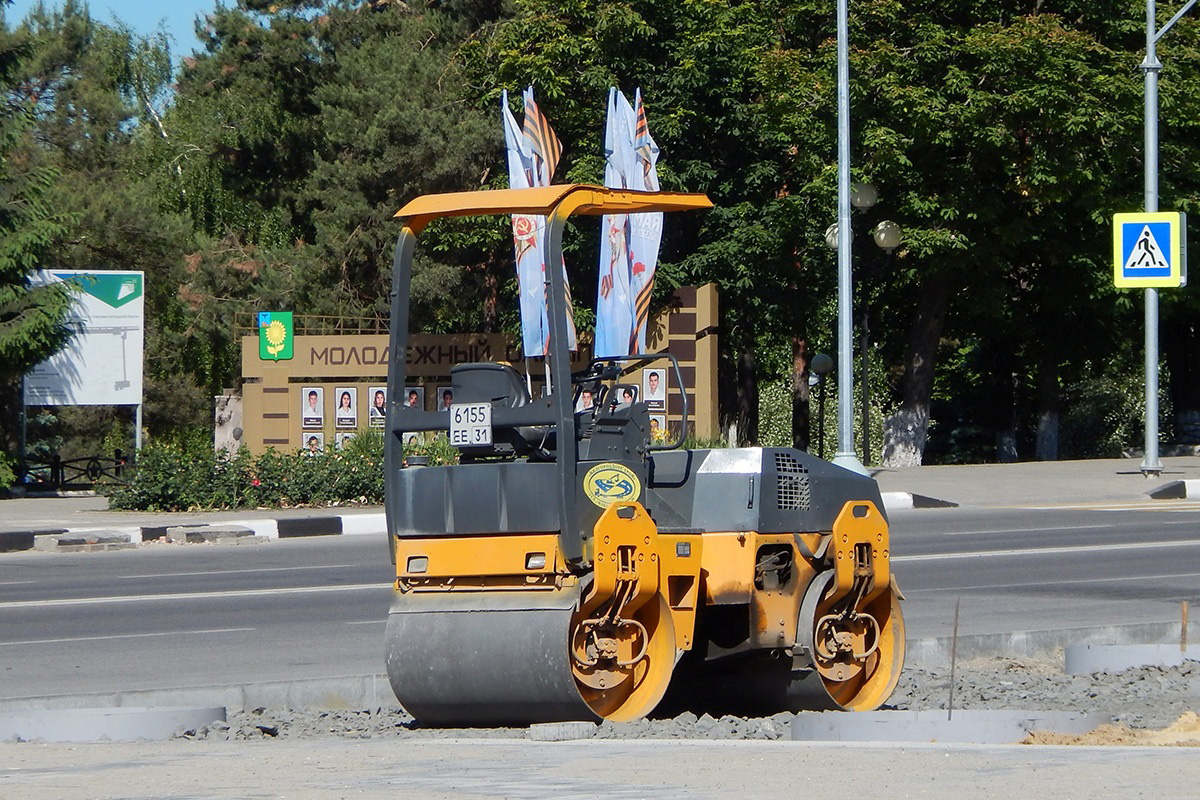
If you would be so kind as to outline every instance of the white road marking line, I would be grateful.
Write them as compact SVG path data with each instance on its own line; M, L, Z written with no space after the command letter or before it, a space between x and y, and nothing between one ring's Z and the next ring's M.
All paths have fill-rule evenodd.
M247 632L257 630L253 628L224 628L222 629L212 629L134 634L95 636L32 640L5 642L0 642L1 646L48 644L124 639L147 638L169 636L217 634L236 632Z
M350 625L368 625L383 624L387 622L387 619L381 619L377 620L351 621L344 623Z
M988 534L1021 533L1035 533L1045 531L1074 530L1105 530L1123 527L1129 523L1122 524L1098 524L1032 528L1028 529L1012 528L976 531L972 530L958 531L945 531L935 534L943 536L962 536ZM1197 525L1196 520L1169 520L1154 523L1155 528L1175 525Z
M248 573L314 570L362 567L362 565L352 564L341 564L337 565L310 565L306 566L250 569L200 571L120 576L114 576L121 580L135 580L148 578L184 577L193 576L222 575Z
M0 586L11 585L18 585L31 584L36 582L34 581L3 581L5 582L0 582Z
M1096 553L1108 551L1138 550L1179 547L1200 547L1200 541L1189 540L1187 541L1143 542L1103 545L1087 545L1060 547L1037 548L926 554L921 555L895 556L891 558L892 563L924 561L1001 557L1035 555L1040 556L1057 554L1080 553Z
M1046 531L1077 530L1098 529L1118 527L1117 525L1075 525L1069 526L1044 527L1027 529L1012 528L992 530L945 531L938 534L944 536L955 536L1012 533L1036 533Z
M239 597L259 597L269 595L278 595L375 590L392 591L392 583L371 583L354 585L307 587L287 587L271 589L241 590L187 593L52 599L0 603L0 609L31 608L83 605L94 605L139 602L234 598Z
M1006 507L1014 509L1055 511L1070 510L1117 511L1145 511L1156 512L1165 511L1170 512L1193 511L1200 510L1200 502L1193 501L1189 502L1158 500L1148 500L1136 503L1105 503L1049 505L1022 505Z
M986 585L962 587L952 587L905 590L906 595L925 593L963 591L971 591L995 589L1020 588L1044 586L1059 586L1077 584L1140 581L1155 581L1165 579L1200 577L1200 572L1160 575L1126 576L1103 578L1090 578L1018 583Z

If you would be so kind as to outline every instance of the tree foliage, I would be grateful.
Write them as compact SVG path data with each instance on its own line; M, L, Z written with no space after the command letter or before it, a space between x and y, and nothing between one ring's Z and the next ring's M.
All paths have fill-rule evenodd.
M743 3L647 0L451 0L427 5L390 0L242 0L210 12L200 31L203 47L174 72L165 39L98 23L72 1L58 13L38 9L2 41L10 111L3 121L5 190L29 218L5 217L0 264L23 277L45 246L56 265L145 269L151 310L148 361L154 426L203 418L204 397L237 379L234 333L259 309L288 307L350 325L386 323L394 210L419 193L505 185L498 108L502 91L532 86L566 149L557 179L599 183L603 172L602 129L607 88L641 89L658 145L663 188L707 192L717 208L668 219L658 280L659 299L677 285L716 281L722 299L721 408L754 436L755 381L790 377L795 356L836 347L833 331L834 257L822 235L836 215L834 13L830 0L761 0ZM950 0L935 4L856 0L851 9L852 160L855 178L878 186L880 204L856 221L857 305L870 304L872 363L884 364L890 395L874 398L894 415L889 433L917 459L930 429L929 456L941 460L994 458L997 439L1016 442L1017 455L1053 454L1061 418L1065 452L1076 452L1082 409L1109 407L1092 396L1126 374L1140 334L1137 296L1111 287L1108 218L1140 202L1142 6L1133 0ZM446 223L433 228L414 280L414 323L428 331L510 328L516 325L509 233L501 220L483 228ZM1200 23L1188 16L1162 40L1162 205L1192 212L1200 181L1196 148ZM1164 331L1174 409L1200 421L1200 342L1192 292L1164 296ZM567 247L582 268L574 298L588 305L596 231L581 224ZM887 264L863 233L884 217L902 225L905 242Z
M71 299L64 286L31 286L30 274L42 265L41 255L65 232L68 216L54 206L49 196L59 175L52 167L38 164L24 145L30 127L31 107L14 91L21 69L33 47L25 34L0 28L0 87L4 92L4 101L0 105L0 392L9 397L13 391L13 382L62 346L69 335L63 324Z

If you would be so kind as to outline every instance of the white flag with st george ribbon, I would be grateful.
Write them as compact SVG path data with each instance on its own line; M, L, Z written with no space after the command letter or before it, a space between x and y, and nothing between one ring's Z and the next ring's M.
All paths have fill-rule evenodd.
M519 284L523 350L524 357L538 357L547 355L550 333L545 280L546 220L542 215L514 215L512 220L516 266ZM523 124L519 126L509 109L506 90L502 96L502 113L507 149L510 188L527 188L549 186L561 152L561 144L534 101L532 86L523 91L525 108ZM571 350L576 350L576 335L565 265L558 265L563 271L567 310L568 345Z
M601 241L597 301L595 356L602 357L644 352L653 282L661 240L663 216L661 212L605 216ZM610 188L655 191L659 189L656 168L659 150L649 133L640 91L635 94L635 107L616 88L610 88L605 141L606 160L605 185Z

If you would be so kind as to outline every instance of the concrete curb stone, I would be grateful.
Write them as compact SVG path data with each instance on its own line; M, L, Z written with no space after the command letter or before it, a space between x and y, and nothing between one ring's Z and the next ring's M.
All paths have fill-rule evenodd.
M897 510L919 508L951 508L958 507L958 503L908 492L882 492L881 496L886 510Z
M1200 498L1200 480L1173 480L1145 493L1151 498L1159 500Z
M126 533L109 530L91 530L87 531L57 533L34 537L33 549L45 552L90 552L132 548L137 546Z
M90 527L42 529L0 532L0 553L34 550L53 552L74 552L79 548L98 549L134 548L144 542L156 540L196 543L209 542L231 543L237 541L249 543L274 539L337 535L380 535L386 531L385 513L371 513L273 519L269 518L180 525L162 525L122 528L102 528Z

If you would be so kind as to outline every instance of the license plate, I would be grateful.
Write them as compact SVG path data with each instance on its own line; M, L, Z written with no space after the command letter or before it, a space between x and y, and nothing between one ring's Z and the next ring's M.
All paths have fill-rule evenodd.
M450 421L449 432L451 444L458 447L467 446L491 445L493 441L492 434L492 408L490 403L455 403L450 406Z

